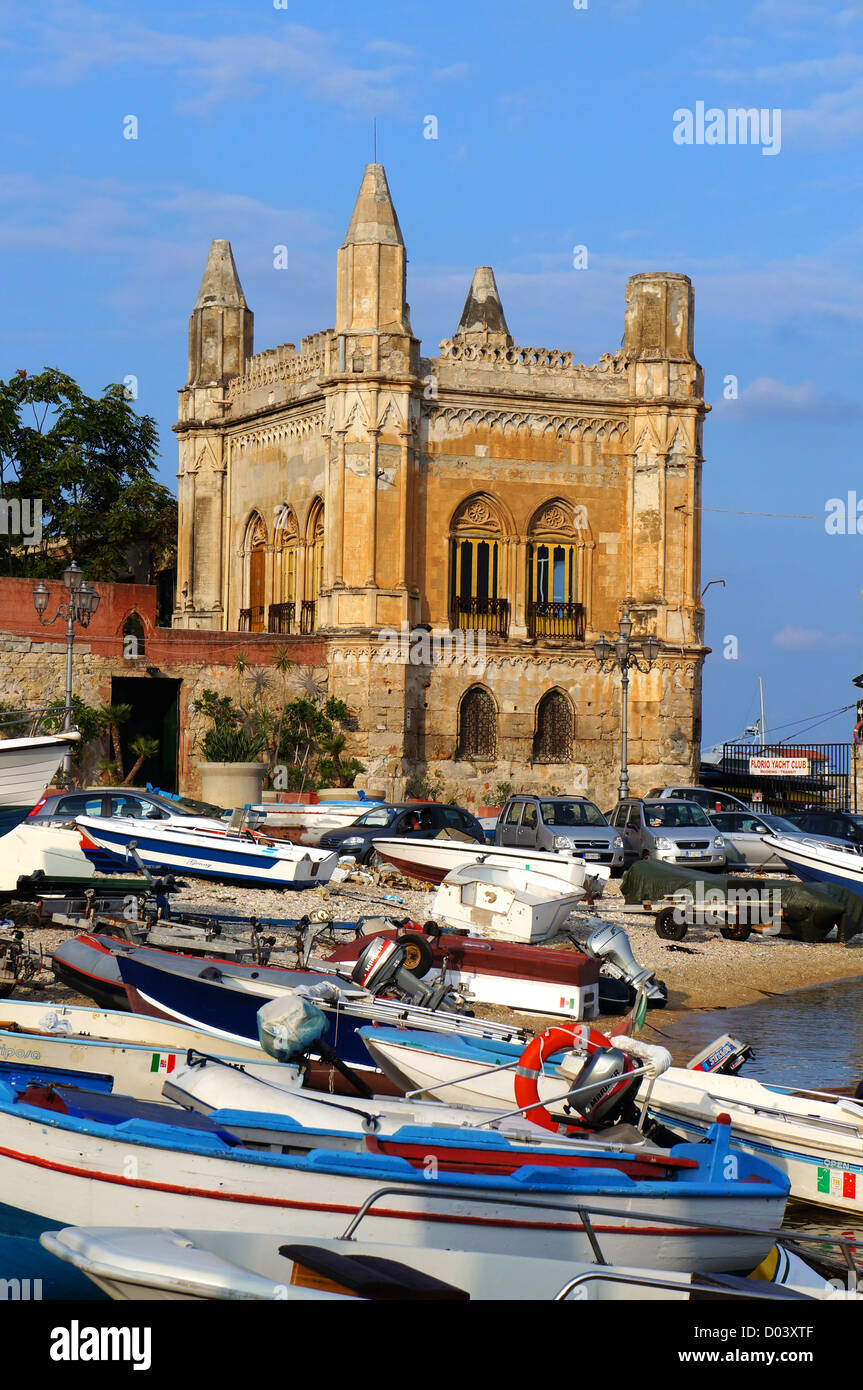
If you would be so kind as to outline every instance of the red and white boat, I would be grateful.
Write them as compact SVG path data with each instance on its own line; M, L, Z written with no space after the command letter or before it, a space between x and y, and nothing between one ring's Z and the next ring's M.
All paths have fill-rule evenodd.
M476 1002L500 1005L531 1013L590 1019L599 1015L600 960L575 951L533 947L510 942L486 940L444 930L420 938L411 931L406 938L414 973L419 975L424 962L427 966L425 978L436 976L444 967L447 984L471 995ZM371 938L361 936L330 953L328 960L341 966L353 965ZM396 928L373 934L393 941L404 934Z
M449 872L472 865L485 864L506 869L526 870L535 869L561 880L561 893L584 888L585 896L600 897L610 874L609 866L586 862L582 857L565 852L529 851L508 847L445 839L429 839L408 836L375 838L372 845L380 858L396 866L405 876L438 886Z

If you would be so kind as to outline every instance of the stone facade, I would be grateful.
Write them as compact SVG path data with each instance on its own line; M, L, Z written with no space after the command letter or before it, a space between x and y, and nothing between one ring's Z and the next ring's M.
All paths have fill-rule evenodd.
M351 750L365 762L367 783L400 793L407 775L439 769L464 801L486 801L497 782L587 790L605 806L613 802L618 770L619 678L599 671L591 645L601 631L613 632L624 606L634 619L634 637L655 634L662 646L650 674L633 674L630 705L632 790L693 778L699 750L703 620L700 598L700 509L704 377L693 353L693 291L687 276L667 272L635 275L627 284L624 346L587 366L565 351L518 347L511 336L491 268L477 270L457 330L428 358L413 332L406 296L406 250L383 169L367 167L346 238L337 258L335 328L255 355L252 322L228 242L214 241L190 325L188 382L179 394L179 573L174 629L314 634L324 645L330 690L346 700L357 716ZM392 656L390 633L421 627L433 638L405 662ZM485 643L480 660L465 662L451 632Z

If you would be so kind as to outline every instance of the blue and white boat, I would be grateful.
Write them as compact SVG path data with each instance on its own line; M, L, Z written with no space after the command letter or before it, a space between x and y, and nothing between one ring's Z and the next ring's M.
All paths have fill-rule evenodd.
M260 887L303 889L327 883L338 862L337 854L311 847L300 847L286 841L271 841L248 832L212 831L186 826L180 819L171 823L119 817L103 818L79 816L75 823L101 849L113 853L120 861L128 862L133 848L144 865L160 873L172 872L188 876Z
M594 1144L535 1145L476 1130L406 1126L390 1136L347 1134L335 1128L311 1129L284 1116L222 1110L205 1117L109 1094L88 1093L72 1087L18 1089L0 1080L0 1218L3 1228L31 1234L72 1225L163 1227L336 1238L362 1209L370 1238L392 1244L569 1260L590 1260L593 1254L583 1208L593 1211L607 1261L681 1271L750 1270L768 1255L786 1204L788 1180L763 1160L728 1153L729 1127L715 1124L706 1144L680 1144L669 1151L659 1178L633 1178L629 1156ZM6 1270L6 1249L0 1240L0 1260Z
M269 1001L288 997L303 986L327 1018L328 1027L322 1041L352 1068L370 1070L375 1068L358 1030L375 1025L515 1042L520 1055L527 1036L516 1027L378 997L337 975L191 959L135 948L116 953L116 963L133 1010L204 1029L229 1043L253 1043L259 1040L258 1011Z
M854 849L841 847L836 841L830 842L811 837L792 837L779 834L763 836L764 845L770 847L788 868L804 882L822 883L846 888L863 897L863 856Z

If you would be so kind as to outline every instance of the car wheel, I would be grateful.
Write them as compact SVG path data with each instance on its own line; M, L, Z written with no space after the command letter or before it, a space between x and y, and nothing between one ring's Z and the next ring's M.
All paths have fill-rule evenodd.
M365 856L362 862L366 866L374 868L382 867L385 861L381 857L374 849L370 849Z

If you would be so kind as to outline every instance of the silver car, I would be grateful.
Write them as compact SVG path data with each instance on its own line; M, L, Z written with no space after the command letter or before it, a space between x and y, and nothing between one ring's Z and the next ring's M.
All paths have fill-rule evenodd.
M750 812L723 812L710 814L711 822L721 834L726 843L726 854L729 867L788 872L787 867L772 848L764 844L764 835L778 834L795 839L812 839L797 825L781 816L770 814L754 814ZM836 846L846 847L846 842L835 838ZM831 837L818 835L818 841L829 841Z
M541 797L523 794L511 797L503 807L496 823L494 844L532 850L573 852L588 861L608 864L613 870L623 868L623 842L594 803L582 797Z
M651 790L647 795L648 800L659 800L672 799L696 802L712 818L714 812L736 811L747 811L748 807L743 801L728 793L700 786L670 786Z
M624 858L628 865L637 859L651 859L666 863L693 867L722 868L726 862L725 842L702 808L695 802L674 799L652 800L631 798L620 802L612 816L612 823L624 840Z

